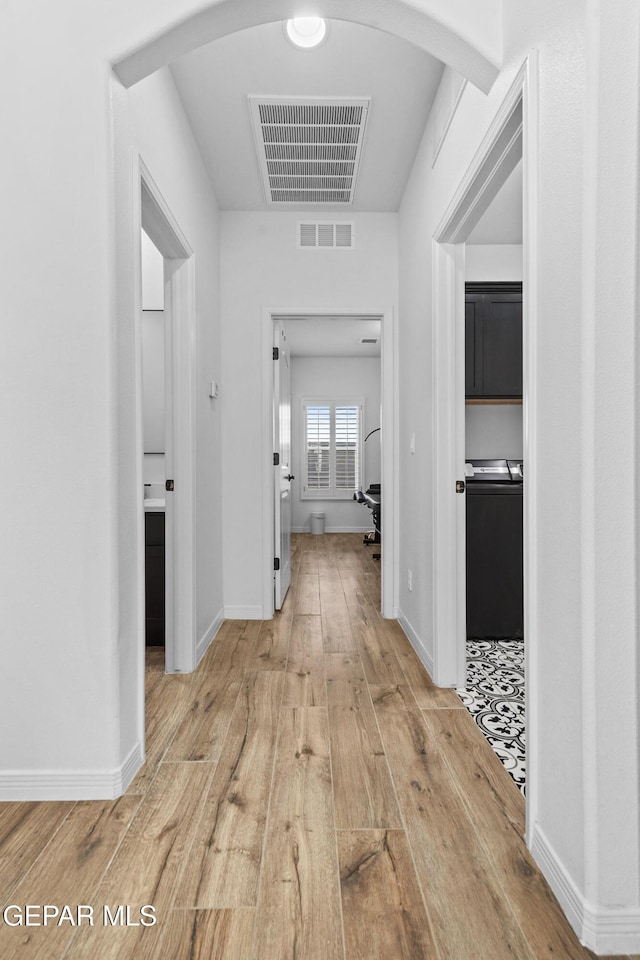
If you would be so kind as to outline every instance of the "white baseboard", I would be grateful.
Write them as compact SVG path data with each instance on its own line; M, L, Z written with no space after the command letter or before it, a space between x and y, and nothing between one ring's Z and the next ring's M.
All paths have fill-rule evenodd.
M145 761L144 743L136 742L126 758L122 766L121 783L121 788L114 795L119 796L124 793L144 763Z
M262 607L258 605L227 605L224 609L224 619L237 620L264 620Z
M352 533L363 534L374 529L371 524L364 526L326 526L326 533Z
M218 632L225 618L225 613L221 609L209 627L196 646L196 667Z
M51 801L74 800L111 800L123 794L144 762L144 756L142 744L138 742L133 747L121 765L111 770L68 770L0 771L0 801Z
M531 851L532 855L555 894L570 924L580 938L583 924L583 899L576 885L564 868L551 845L538 824L534 824L532 836Z
M560 905L581 943L597 955L640 954L640 907L623 907L613 908L595 905L587 901L565 868L551 844L538 824L534 824L532 836L531 853L557 898Z
M372 530L371 523L367 526L325 526L325 533L354 533L363 534ZM292 527L292 533L299 533L308 534L311 532L308 524L308 525Z
M423 665L431 677L433 677L434 667L433 656L427 649L423 642L402 611L398 611L398 621L403 631L407 637Z

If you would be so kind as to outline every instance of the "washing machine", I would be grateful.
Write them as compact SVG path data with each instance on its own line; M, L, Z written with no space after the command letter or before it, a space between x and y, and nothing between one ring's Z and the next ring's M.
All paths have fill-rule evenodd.
M523 485L524 469L522 460L492 459L473 459L466 462L466 575L467 637L472 638L523 638Z

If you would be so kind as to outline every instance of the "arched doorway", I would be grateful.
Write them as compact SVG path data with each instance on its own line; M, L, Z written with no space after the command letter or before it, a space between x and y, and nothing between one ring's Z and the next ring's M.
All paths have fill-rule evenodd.
M369 10L356 0L325 0L316 12L326 18L351 21L388 32L419 46L459 72L486 94L498 75L500 54L490 10L494 5L488 2L476 5L476 15L471 23L468 6L461 3L443 3L438 0L426 0L421 11L406 0L380 0ZM230 33L268 22L285 20L296 12L295 6L286 0L220 0L202 9L195 10L178 22L169 25L121 56L112 61L115 73L124 86L128 87L189 51Z

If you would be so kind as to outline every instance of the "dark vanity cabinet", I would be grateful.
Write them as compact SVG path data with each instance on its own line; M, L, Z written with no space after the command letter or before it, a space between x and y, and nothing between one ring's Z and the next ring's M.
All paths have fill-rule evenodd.
M146 512L145 517L145 601L146 645L151 646L162 646L165 642L165 512Z
M475 284L468 283L465 289L465 392L468 399L522 399L522 283L495 283Z

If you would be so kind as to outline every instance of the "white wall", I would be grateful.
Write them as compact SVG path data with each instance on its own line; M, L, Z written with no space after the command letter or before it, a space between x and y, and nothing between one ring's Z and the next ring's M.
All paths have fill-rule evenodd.
M4 493L11 506L0 518L0 644L5 654L0 693L0 723L7 732L0 747L0 787L3 797L50 795L52 770L64 786L76 772L112 771L120 764L118 671L117 526L114 413L113 238L107 67L95 37L89 40L89 54L77 56L84 39L74 23L77 9L30 8L4 5L0 35L0 79L4 88L21 92L3 111L4 136L16 146L1 156L2 182L11 185L2 198L4 229L0 241L3 270L3 348L0 352L1 442L5 464ZM46 142L46 163L39 160Z
M141 272L142 294L142 310L164 311L164 259L143 229L141 235Z
M13 252L41 264L37 275L11 266L14 254L4 249L7 336L2 354L3 448L14 468L4 487L14 509L2 519L2 647L13 650L11 666L5 665L0 703L3 727L20 733L3 739L0 763L0 796L7 797L109 796L120 789L141 761L143 689L142 413L133 388L137 359L134 315L123 309L115 279L116 250L126 260L133 278L134 251L141 237L132 229L136 187L132 182L134 150L138 147L202 263L197 283L200 384L219 363L216 204L168 72L139 85L130 95L110 86L105 51L115 8L94 6L89 31L85 19L74 28L76 11L70 3L50 19L43 7L36 19L13 8L0 33L0 71L9 70L22 92L12 121L5 115L5 132L16 122L12 139L21 146L3 157L3 170L13 183L11 202L4 207L5 222L13 222ZM206 402L198 407L199 463L198 623L203 631L222 606L220 541L219 416ZM23 180L24 171L46 141L47 167ZM117 106L121 140L114 160L111 111ZM119 171L119 207L113 206L114 161ZM131 218L128 225L114 219L114 209L125 209Z
M637 603L637 501L635 469L628 471L612 498L604 464L622 463L636 447L637 340L632 331L636 297L638 244L634 229L638 182L638 14L631 1L617 0L604 6L570 1L561 5L545 0L534 5L505 4L506 66L487 99L468 85L435 167L431 170L428 130L399 212L400 257L401 477L400 560L401 612L427 651L433 652L433 561L428 548L432 533L431 420L418 415L430 406L432 338L430 271L432 236L523 58L535 49L540 73L539 98L538 200L534 218L539 238L530 252L536 262L535 326L530 332L536 373L527 398L527 491L534 510L528 604L530 670L528 680L528 835L536 856L580 936L600 952L635 952L640 947L638 749ZM575 484L551 482L559 464L570 464L581 476ZM406 592L404 567L411 567L418 590ZM417 431L416 457L408 456L408 437ZM419 489L426 502L418 518L413 508ZM615 88L625 93L616 106Z
M433 560L430 549L432 538L432 426L429 417L420 422L417 413L432 406L431 246L434 233L528 49L525 38L511 39L510 62L487 99L468 84L434 169L430 165L428 127L400 211L400 296L401 434L400 610L429 653L433 654ZM580 348L575 328L565 314L580 298L580 258L574 223L580 221L580 193L581 171L572 137L580 139L580 120L576 115L553 151L553 162L547 152L541 161L543 182L552 195L541 199L541 228L544 232L544 261L541 265L541 296L553 288L553 304L545 303L544 329L554 328L554 345L539 341L539 362L544 378L536 390L536 403L554 398L555 416L547 410L544 420L553 435L565 435L565 457L579 461L579 443L575 430L567 430L567 423L579 423ZM565 657L550 687L560 695L556 677L580 666L579 626L580 610L579 566L565 536L573 528L579 538L579 515L574 490L572 503L568 489L556 490L546 485L549 515L544 519L553 535L543 549L548 550L545 568L557 580L547 597L555 597L553 617L549 606L542 615L549 640L554 637L552 659L557 662L559 650ZM529 17L530 27L543 47L543 89L548 93L540 108L544 115L544 138L561 135L554 129L569 102L581 104L582 5L572 2L556 12L545 2L544 9L554 27L549 38L540 30L537 12ZM556 743L552 748L557 772L562 752L568 775L576 783L581 783L581 695L579 689L560 726L567 730L568 750ZM582 847L581 799L577 794L570 814L563 797L558 805L557 787L548 786L557 809L564 809L558 844L575 853ZM549 469L560 452L553 443L541 456L540 470ZM423 494L422 515L417 523L413 506L420 490ZM408 456L408 436L417 431L416 456ZM405 566L413 570L414 591L406 591ZM558 83L564 88L562 104L549 93ZM567 69L563 48L571 49L574 74ZM557 416L559 399L563 399L563 418ZM572 860L570 868L579 874L582 866ZM575 683L575 674L566 682Z
M301 413L302 398L364 398L363 440L371 430L380 426L380 358L293 357L291 361L292 433L292 451L293 473L299 481L292 484L292 521L294 532L310 532L310 514L318 512L325 513L325 528L327 532L365 531L373 528L370 511L353 500L321 500L302 498L303 454L303 419ZM364 443L363 488L372 483L381 482L381 456L380 433L375 433Z
M219 280L218 211L216 201L169 70L165 69L135 86L129 93L130 111L135 130L135 143L156 184L193 250L195 263L196 337L195 352L197 360L195 392L196 440L196 642L200 643L210 632L221 616L223 603L222 591L221 472L221 412L217 401L209 398L209 380L220 380L221 360L219 306Z
M142 315L142 346L143 430L145 461L147 454L164 454L165 450L165 329L165 316L162 310L145 310Z
M476 282L491 281L496 282L523 281L523 245L511 244L465 244L465 277L468 282Z
M583 224L583 310L571 313L572 326L581 333L583 375L581 380L582 438L580 470L583 561L581 565L582 616L583 722L584 726L586 889L589 901L611 921L598 946L609 947L618 921L625 932L635 924L636 937L617 937L616 950L640 951L639 787L638 696L638 419L639 415L638 290L638 246L640 75L640 19L636 2L613 0L604 4L590 3L587 38L588 59L584 181L582 198ZM612 493L608 464L620 462L628 465ZM544 771L548 783L552 776L550 756ZM553 299L550 289L542 306L546 310ZM548 811L548 819L556 824L555 812ZM560 322L559 310L550 321Z
M522 406L513 404L477 405L467 404L465 408L465 457L491 459L495 458L518 459L523 458L523 441Z
M262 475L262 312L264 307L306 313L340 313L355 310L377 312L397 302L397 218L395 214L355 214L357 244L353 250L299 250L296 246L296 223L305 214L291 213L221 213L221 262L222 346L225 364L221 387L224 416L223 457L226 464L234 466L223 473L224 531L224 590L226 614L259 618L262 614L262 556L255 547L257 531L262 529L261 479Z
M144 231L141 229L141 284L142 312L141 346L142 354L142 401L144 460L144 481L151 482L149 476L161 455L164 466L165 440L165 326L164 303L164 258Z

